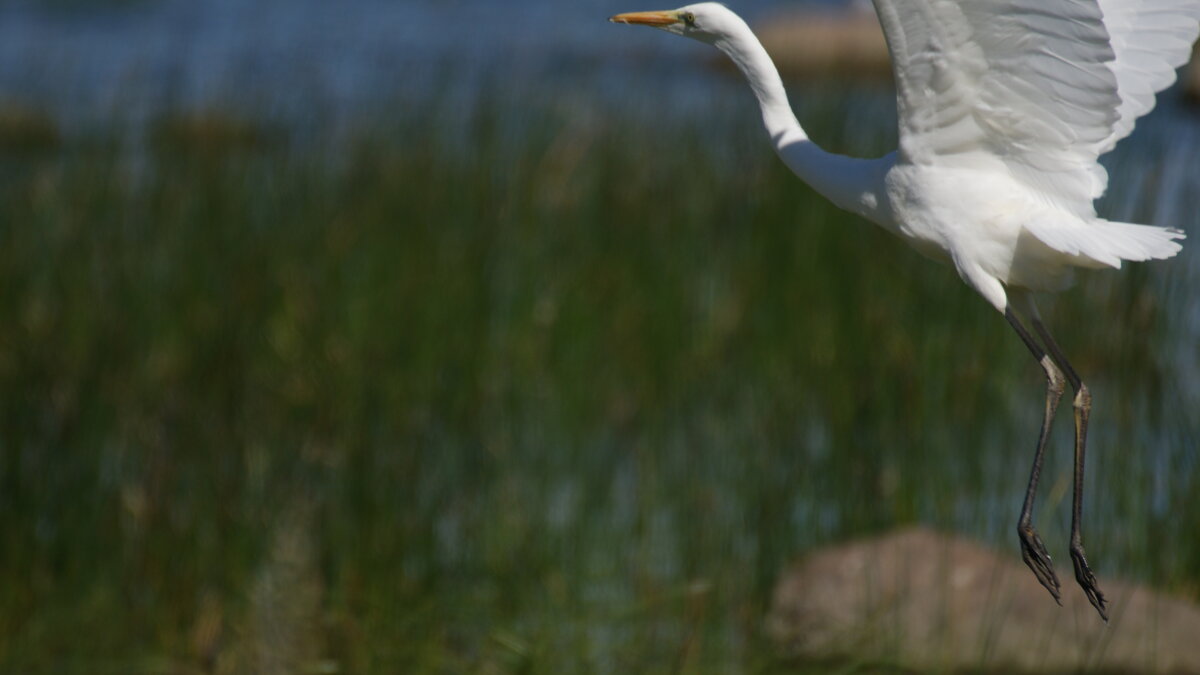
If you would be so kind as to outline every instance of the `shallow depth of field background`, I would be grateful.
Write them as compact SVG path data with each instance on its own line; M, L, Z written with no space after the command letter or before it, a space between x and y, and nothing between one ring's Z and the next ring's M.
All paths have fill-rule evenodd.
M954 277L867 223L837 211L789 175L768 148L751 94L701 44L604 22L615 11L658 8L595 0L498 2L64 1L0 5L0 672L698 673L822 671L829 666L782 661L762 633L762 617L779 571L814 547L917 523L979 539L1018 557L1014 528L1042 409L1043 375L1001 318ZM1084 533L1093 568L1200 600L1200 257L1200 113L1173 90L1106 161L1112 176L1102 215L1185 228L1193 237L1174 261L1083 275L1076 289L1042 303L1051 326L1094 392ZM800 120L827 149L862 156L884 154L895 144L893 100L886 84L832 80L789 83ZM1070 407L1065 405L1053 438L1036 519L1053 556L1065 560L1070 498ZM751 18L780 3L735 3Z

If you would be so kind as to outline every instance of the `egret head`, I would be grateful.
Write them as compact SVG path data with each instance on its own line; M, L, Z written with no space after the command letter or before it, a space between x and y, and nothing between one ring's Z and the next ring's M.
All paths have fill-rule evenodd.
M686 6L673 10L635 12L619 14L609 18L611 22L620 23L646 25L711 44L733 34L746 25L739 17L723 5L716 2L705 2Z

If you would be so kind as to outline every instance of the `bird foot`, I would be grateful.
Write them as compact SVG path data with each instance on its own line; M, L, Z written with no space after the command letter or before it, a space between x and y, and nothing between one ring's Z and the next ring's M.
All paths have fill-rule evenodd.
M1104 621L1108 623L1107 602L1104 595L1098 587L1096 579L1088 564L1081 544L1073 541L1070 547L1070 553L1074 566L1076 580L1083 589L1093 607L1097 610Z
M1050 557L1045 547L1032 525L1027 524L1017 527L1022 551L1022 558L1026 564L1033 572L1039 583L1048 590L1057 603L1061 606L1061 600L1060 583L1054 571ZM1078 562L1076 566L1078 576Z

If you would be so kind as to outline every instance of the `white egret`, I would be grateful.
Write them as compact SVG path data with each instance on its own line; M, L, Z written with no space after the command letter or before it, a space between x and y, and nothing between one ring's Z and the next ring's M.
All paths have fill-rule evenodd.
M1181 230L1108 221L1097 216L1093 203L1106 189L1107 174L1096 160L1132 131L1136 119L1154 107L1156 93L1172 83L1200 30L1200 0L873 0L892 58L899 115L899 150L879 159L856 159L828 153L811 141L796 119L775 66L746 23L722 4L707 2L672 10L617 14L610 21L651 26L713 45L730 57L750 83L775 150L793 172L836 205L883 226L929 257L952 264L962 280L1003 314L1046 373L1045 409L1031 474L1017 529L1023 558L1043 586L1061 603L1060 586L1049 556L1032 523L1032 509L1050 425L1067 383L1074 389L1075 453L1070 551L1076 579L1106 622L1108 605L1086 560L1080 533L1085 447L1091 398L1087 388L1043 324L1030 293L1059 291L1070 285L1074 268L1119 268L1122 262L1170 258L1180 250Z

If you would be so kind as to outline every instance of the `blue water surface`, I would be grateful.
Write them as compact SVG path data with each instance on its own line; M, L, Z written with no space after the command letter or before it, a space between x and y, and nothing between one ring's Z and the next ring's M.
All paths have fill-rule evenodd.
M610 99L656 82L630 70L628 60L650 60L657 73L675 63L678 76L657 84L672 87L688 82L697 44L652 38L643 31L608 25L604 19L616 12L643 9L645 0L418 0L115 0L87 2L25 0L0 4L0 100L49 111L68 127L97 121L134 120L167 109L247 107L295 120L320 115L341 115L396 101L417 101L458 88L473 89L481 85L529 90L584 81ZM767 13L809 3L743 0L730 4L752 22Z

